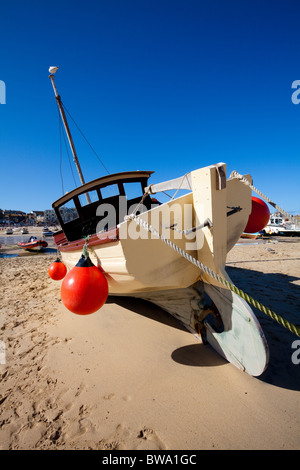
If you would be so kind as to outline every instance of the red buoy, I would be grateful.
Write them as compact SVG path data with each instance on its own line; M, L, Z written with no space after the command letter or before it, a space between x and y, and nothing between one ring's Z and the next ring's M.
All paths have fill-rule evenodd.
M108 294L108 284L106 278L99 268L94 265L88 255L87 257L82 255L75 267L71 269L63 281L61 288L61 298L63 303L67 309L76 314L83 315L87 315L93 313L101 308L107 300Z
M270 212L268 207L266 203L261 199L256 197L252 197L252 209L244 232L249 233L255 233L261 231L267 224L269 220L270 216Z
M67 268L66 267L58 257L50 266L48 270L48 273L51 279L52 278L54 280L60 280L64 278L67 272Z

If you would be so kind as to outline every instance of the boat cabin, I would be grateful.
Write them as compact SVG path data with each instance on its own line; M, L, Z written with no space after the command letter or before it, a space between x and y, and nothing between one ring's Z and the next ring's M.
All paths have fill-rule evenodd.
M96 179L77 188L66 194L52 204L54 210L67 240L71 242L96 233L109 230L115 227L124 220L124 216L131 212L140 203L147 185L148 179L153 172L151 171L136 171L134 172L125 172L110 175ZM151 208L152 200L148 194L143 201L143 206L147 209Z
M274 225L278 225L282 226L284 222L284 219L282 217L276 216L272 216L270 219L269 224Z

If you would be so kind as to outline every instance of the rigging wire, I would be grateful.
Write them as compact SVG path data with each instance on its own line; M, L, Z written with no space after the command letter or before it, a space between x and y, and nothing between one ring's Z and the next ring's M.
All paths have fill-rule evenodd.
M64 104L63 102L62 105L65 110L68 114L83 137L92 150L94 154L95 154L97 158L108 174L110 174L109 170L106 167L94 149L85 136L73 118Z

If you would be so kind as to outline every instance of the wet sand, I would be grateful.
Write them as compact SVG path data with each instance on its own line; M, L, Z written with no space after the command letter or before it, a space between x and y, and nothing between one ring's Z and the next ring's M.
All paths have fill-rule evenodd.
M262 376L254 378L240 371L220 357L209 346L205 346L164 311L148 303L135 299L111 297L100 311L85 317L77 316L66 310L60 299L60 282L50 280L47 272L49 265L57 257L53 254L0 259L0 346L0 449L127 449L169 450L234 449L300 449L299 421L300 407L300 364L293 364L292 357L300 359L300 354L291 346L300 339L262 313L255 310L270 346L270 364ZM300 244L298 239L260 244L247 243L235 246L228 256L227 270L235 284L291 322L299 325L300 305Z

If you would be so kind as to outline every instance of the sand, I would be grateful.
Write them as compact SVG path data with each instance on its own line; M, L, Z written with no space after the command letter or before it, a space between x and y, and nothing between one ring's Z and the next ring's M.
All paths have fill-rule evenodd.
M56 256L44 255L0 259L0 347L0 448L16 450L27 449L173 450L232 449L300 449L300 364L292 363L300 359L300 339L262 313L256 311L270 346L270 365L262 376L254 378L240 371L202 343L161 309L140 300L111 298L100 311L85 317L72 314L63 305L60 299L60 281L52 281L46 271ZM228 256L228 272L237 285L290 321L299 325L300 305L300 244L298 239L260 244L249 243L235 246Z

